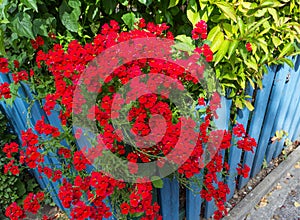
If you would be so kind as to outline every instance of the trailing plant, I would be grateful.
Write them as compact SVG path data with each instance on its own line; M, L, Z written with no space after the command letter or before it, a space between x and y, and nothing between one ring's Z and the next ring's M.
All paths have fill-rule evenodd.
M141 19L133 24L132 30L123 30L115 20L103 25L99 33L93 38L91 43L81 44L75 40L66 45L57 43L54 36L50 39L39 38L31 44L37 51L36 62L37 68L49 71L50 87L41 95L38 87L44 84L35 77L35 72L14 71L15 65L10 74L8 60L2 58L0 67L2 72L12 75L13 84L26 83L32 88L34 100L45 99L40 103L47 116L42 116L32 125L28 122L28 129L23 131L20 145L17 150L21 156L19 162L32 169L37 168L41 176L59 184L58 196L64 208L70 209L70 216L74 219L100 219L114 215L118 219L161 219L159 212L160 206L153 198L153 190L163 187L163 177L175 178L188 188L191 182L198 183L202 190L195 191L206 201L214 200L217 208L213 218L219 219L226 214L225 203L229 189L222 177L228 175L229 165L223 161L222 151L230 149L232 135L239 137L235 146L245 151L252 151L256 144L255 140L247 135L243 127L239 124L231 131L218 128L215 121L218 117L217 110L222 106L216 78L206 63L213 61L213 53L207 43L207 24L203 21L198 22L192 32L192 38L182 35L174 37L166 24L157 25ZM6 209L6 215L12 219L24 217L25 211L36 213L44 196L40 194L29 194L22 205L12 204ZM14 98L10 86L3 83L0 88L0 94L8 101ZM49 124L48 115L58 114L63 128ZM236 174L248 177L249 167L240 165ZM58 162L51 167L43 162L46 156L53 158ZM205 175L202 182L195 176L201 172ZM53 42L53 47L48 50L45 41ZM8 148L7 154L15 152L15 148ZM112 210L108 207L107 202L111 203Z

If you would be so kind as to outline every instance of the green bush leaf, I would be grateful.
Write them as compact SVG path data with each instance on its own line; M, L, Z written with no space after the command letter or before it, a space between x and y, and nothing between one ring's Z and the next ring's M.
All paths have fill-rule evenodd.
M228 50L230 43L230 41L228 40L224 40L220 47L220 48L217 53L214 57L214 62L215 60L214 66L216 66L223 58L226 54Z
M212 42L211 49L214 53L215 52L218 50L219 50L220 47L224 41L224 33L221 31L219 31L216 35Z
M282 50L281 51L278 57L281 58L287 54L288 54L288 53L292 48L293 50L293 42L289 42L291 43L286 44Z
M170 0L168 8L171 8L175 6L179 3L179 0Z
M200 18L200 13L198 11L197 2L194 0L190 0L187 9L187 16L188 20L192 23L193 26L200 21L201 17Z
M248 111L253 111L254 109L254 107L250 101L245 100L244 103L244 105L250 110Z
M80 7L76 7L81 3L77 0L73 0L69 2L70 5L67 4L66 1L63 1L63 2L59 8L59 15L62 23L69 31L74 32L78 32L80 26L78 22L80 14ZM74 7L76 8L73 8Z
M152 183L155 188L163 188L163 180L158 176L153 176L151 179Z
M22 3L27 6L27 7L32 9L36 11L37 12L38 12L38 8L37 5L36 0L21 0L21 4Z
M217 34L220 32L221 32L220 26L218 24L217 26L213 27L208 34L207 39L212 42Z
M231 6L233 5L226 2L216 2L215 4L219 7L226 16L227 17L233 20L233 21L237 22L237 18L236 13L233 7Z
M30 15L24 12L21 12L17 14L17 15L11 23L11 27L12 31L16 33L20 36L21 36L33 39L34 38L32 27L32 19Z
M234 52L235 53L236 50L239 44L239 41L238 40L234 40L230 42L230 45L228 51L228 56L229 60L231 56Z
M33 22L33 31L35 35L47 36L48 34L47 29L47 25L44 19L35 19Z
M129 28L129 29L133 29L136 17L134 13L132 12L125 14L121 17L124 22Z

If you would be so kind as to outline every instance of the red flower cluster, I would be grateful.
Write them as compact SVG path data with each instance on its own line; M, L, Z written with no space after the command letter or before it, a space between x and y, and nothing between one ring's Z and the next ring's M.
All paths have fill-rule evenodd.
M252 51L252 47L251 43L247 42L249 43L246 43L246 48L248 52L251 52Z
M238 124L235 125L232 130L234 135L238 137L242 137L246 135L246 133L245 129L243 125L238 123Z
M2 150L5 154L6 152L6 156L9 158L12 158L12 154L15 153L17 153L19 148L19 146L16 142L12 142L10 143L8 145L8 143L4 145L3 149Z
M10 71L8 67L8 60L5 58L0 58L0 73L8 73Z
M244 177L244 178L248 178L250 170L250 167L246 164L245 163L244 167L240 164L237 165L240 167L236 168L238 173L238 175L240 175Z
M19 168L16 164L15 166L14 163L16 161L12 160L9 162L10 163L4 165L4 174L6 174L10 171L13 175L18 175L20 172Z
M193 39L197 39L201 38L202 39L206 39L207 37L207 25L205 21L202 20L200 21L196 24L194 29L192 31L192 37Z
M0 98L1 100L2 96L6 99L7 99L11 98L11 94L10 90L9 83L5 82L3 83L1 83L0 86Z
M38 36L35 40L31 39L33 40L30 40L31 44L33 48L33 49L37 50L39 47L44 45L44 39L40 36Z
M213 59L213 53L210 48L207 44L204 44L202 47L194 49L196 50L194 51L200 54L203 54L206 59L207 62L211 62Z
M28 129L26 132L24 131L21 132L22 144L22 146L26 147L25 150L20 152L20 162L22 163L26 163L29 168L35 168L37 167L39 163L43 161L43 155L39 152L38 151L38 147L35 145L39 143L38 138L38 136L32 132L32 129Z
M13 203L9 205L6 209L5 214L9 219L10 217L10 220L15 220L24 219L26 216L24 210L19 206L18 206L16 202L13 202Z
M28 73L24 70L17 72L12 74L13 80L16 85L19 81L25 80L28 80Z
M55 127L51 125L47 124L46 124L44 120L45 120L44 116L42 116L42 118L36 122L35 129L39 134L52 135L53 138L60 136L60 132L59 132L58 128Z
M250 137L244 137L243 139L238 141L237 143L237 147L245 151L249 151L254 152L253 149L253 148L257 146L256 140L254 138Z
M34 214L36 214L40 208L41 207L40 202L44 200L44 193L42 192L40 192L36 194L32 193L29 193L26 198L25 198L23 202L23 206L24 210L30 212Z

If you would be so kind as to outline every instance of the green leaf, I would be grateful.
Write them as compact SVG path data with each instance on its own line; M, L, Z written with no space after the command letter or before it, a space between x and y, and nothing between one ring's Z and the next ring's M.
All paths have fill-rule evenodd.
M272 16L274 20L276 25L278 26L279 22L279 17L277 11L273 8L268 8L268 11Z
M276 36L272 36L271 39L272 37L272 41L276 48L282 43L280 39Z
M278 57L279 58L281 58L287 54L288 54L289 51L293 49L293 42L289 42L291 43L286 44L284 47L281 51Z
M270 19L270 17L265 18L260 20L261 21L255 22L248 27L249 29L248 28L248 33L250 33L254 31L257 31L260 26L264 24L262 23L264 23Z
M168 8L171 8L175 6L179 3L179 0L170 0Z
M35 35L48 36L47 25L44 19L35 19L33 22L33 31Z
M239 29L241 33L241 36L244 36L245 32L245 26L243 21L239 16L238 20L237 24L238 24Z
M230 43L230 41L229 40L225 40L221 45L221 46L217 53L214 57L214 62L215 60L214 66L216 66L223 58L226 54L228 50Z
M212 42L217 34L220 32L221 32L220 26L218 24L217 26L213 27L208 34L207 39Z
M228 51L228 58L230 58L233 53L235 53L236 50L239 44L239 41L238 40L234 40L232 41L231 41Z
M223 28L225 32L229 39L230 38L233 36L233 32L232 25L231 25L227 23L223 23Z
M4 56L6 56L5 48L4 43L4 35L2 29L0 29L0 54Z
M286 58L281 58L282 62L283 61L292 68L294 68L294 64L290 59Z
M250 68L256 71L258 71L258 67L257 63L254 58L255 57L251 57L250 59L244 61L248 68Z
M216 2L215 4L219 7L226 16L226 17L231 19L236 22L237 22L237 17L234 9L231 4L230 4L226 2Z
M192 24L194 26L200 21L201 17L200 18L200 13L198 12L197 3L195 0L190 0L187 9L187 17L188 19Z
M224 33L220 31L221 32L218 32L212 42L211 49L214 53L218 50L224 41Z
M245 99L244 104L249 110L249 111L253 111L254 109L254 107L250 101L246 100Z
M193 45L193 41L192 38L185 35L177 35L175 38L175 39L190 45L192 46Z
M32 9L36 11L37 12L38 12L38 8L37 5L36 0L20 0L21 2L22 3L27 6L27 7Z
M158 176L153 176L151 179L152 183L155 188L163 188L163 180Z
M32 25L32 19L30 15L24 12L21 12L17 14L17 15L11 23L11 27L12 31L16 33L20 36L26 37L31 39L35 38L33 34Z
M125 14L121 17L124 22L129 28L129 29L133 29L136 17L134 13L132 12Z
M152 0L138 0L139 2L147 6L148 7L152 2Z
M269 7L274 5L274 1L272 0L265 0L267 1L263 1L259 6L259 8Z
M64 0L63 2L59 8L59 15L62 23L69 31L74 32L78 32L80 25L78 22L80 14L80 7L77 7L81 5L81 3L77 0L73 0L69 1L69 6Z

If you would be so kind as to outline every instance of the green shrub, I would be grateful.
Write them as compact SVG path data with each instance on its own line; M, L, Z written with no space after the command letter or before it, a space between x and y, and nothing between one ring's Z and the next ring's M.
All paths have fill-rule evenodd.
M3 168L5 164L7 164L10 160L2 151L3 146L7 143L12 142L10 141L15 141L16 137L9 129L8 125L8 121L4 114L3 115L0 110L0 169L0 208L0 212L4 213L6 207L10 204L15 201L20 204L28 193L34 191L38 185L35 180L27 171L23 169L17 176L13 175L9 172L6 174L4 174ZM0 215L0 219L4 218L1 214Z

